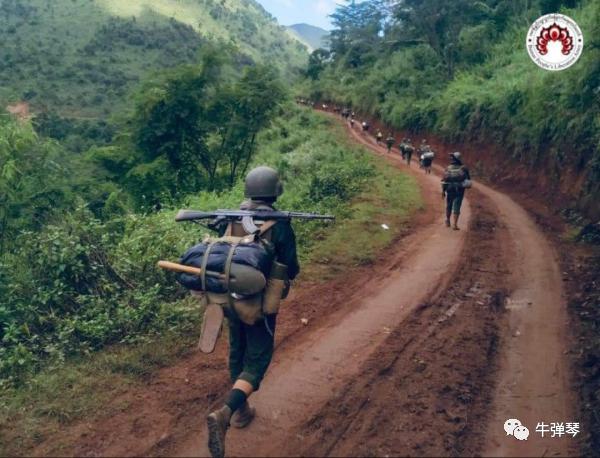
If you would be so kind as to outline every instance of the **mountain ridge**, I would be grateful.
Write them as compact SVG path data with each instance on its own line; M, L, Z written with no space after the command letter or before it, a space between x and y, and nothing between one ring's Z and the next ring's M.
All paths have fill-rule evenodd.
M310 51L320 48L327 48L328 46L327 39L330 33L330 32L320 27L305 23L298 23L287 26L287 29L296 37L308 46Z
M3 106L20 101L28 101L34 113L55 110L62 116L81 118L106 118L125 106L127 97L140 82L161 70L196 61L199 52L209 44L237 49L239 65L261 62L276 66L287 76L293 76L307 61L306 49L281 26L255 0L93 0L3 0L0 5L0 75L0 102Z

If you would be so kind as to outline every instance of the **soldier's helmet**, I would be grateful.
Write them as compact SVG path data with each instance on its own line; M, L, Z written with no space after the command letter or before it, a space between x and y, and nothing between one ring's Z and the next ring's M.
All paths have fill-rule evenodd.
M461 160L461 153L459 152L451 152L450 155L451 159L460 162Z
M278 172L270 167L260 166L250 171L246 177L245 184L245 196L252 199L271 198L276 198L282 195L283 191L283 186L280 180Z

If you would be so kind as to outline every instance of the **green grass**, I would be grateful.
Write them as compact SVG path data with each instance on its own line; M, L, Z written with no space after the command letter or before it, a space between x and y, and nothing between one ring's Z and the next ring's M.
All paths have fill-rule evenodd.
M350 209L350 217L337 224L336 230L321 241L312 251L308 259L311 263L306 276L311 279L328 280L350 267L372 263L382 251L392 243L405 227L405 222L419 209L423 209L423 201L416 180L385 162L377 161L370 157L365 157L366 161L374 162L378 175L353 202ZM383 223L390 227L389 231L383 228Z

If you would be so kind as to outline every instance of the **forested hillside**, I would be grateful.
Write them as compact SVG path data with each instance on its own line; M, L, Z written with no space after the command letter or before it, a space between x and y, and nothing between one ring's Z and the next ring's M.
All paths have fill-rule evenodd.
M510 175L510 169L516 165L534 173L528 177L543 196L561 192L571 198L570 207L575 207L593 218L600 218L600 133L600 55L598 38L600 34L600 3L591 0L477 1L408 0L393 3L380 0L369 0L340 6L333 16L335 29L331 37L331 55L318 51L312 57L308 73L310 77L302 91L316 99L328 99L351 105L358 111L379 117L394 128L435 133L447 141L495 148L495 158L507 159L501 176ZM559 72L546 71L533 64L526 51L525 38L529 26L542 13L562 11L578 22L586 39L582 57L572 68Z
M203 208L235 204L241 197L239 179L257 159L281 167L284 159L270 149L278 140L293 138L285 123L297 122L300 136L316 120L298 115L289 101L281 76L289 78L302 67L308 53L254 1L225 1L4 0L0 5L0 102L4 105L21 101L29 103L33 118L0 115L0 384L25 380L49 361L58 364L66 358L180 326L187 306L171 279L155 270L158 257L176 258L199 234L173 224L173 208L196 204ZM316 195L320 184L312 185L317 169L297 182L299 207L309 205L301 196ZM276 119L292 111L296 121L280 121L281 128L265 133ZM330 171L334 183L343 168ZM288 146L290 152L305 140ZM311 199L311 206L319 206L319 199Z
M31 104L34 112L54 119L41 121L53 136L61 137L69 127L85 137L91 127L84 122L89 118L105 118L128 108L128 93L142 80L160 70L195 61L199 51L208 43L234 52L240 65L269 62L290 76L305 64L307 50L255 2L250 0L126 0L3 0L0 4L0 100L4 107L8 102L24 100ZM70 119L69 125L61 124L57 116Z

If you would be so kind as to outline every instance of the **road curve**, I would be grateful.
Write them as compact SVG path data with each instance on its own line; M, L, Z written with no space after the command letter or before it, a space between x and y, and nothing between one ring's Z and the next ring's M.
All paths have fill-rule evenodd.
M316 329L302 340L278 353L261 389L251 400L260 414L248 430L228 432L228 456L277 455L277 443L322 406L345 381L359 373L360 366L384 340L390 330L402 326L402 322L417 306L441 293L460 264L466 231L452 232L444 226L440 199L435 206L441 217L389 250L393 267L386 278L364 280L368 285L348 285L357 289L350 312L335 314L327 325ZM573 422L573 397L571 390L565 353L567 314L559 265L553 247L528 214L509 197L482 184L476 184L476 188L490 199L501 223L508 228L512 243L504 249L510 252L508 270L512 273L510 298L507 302L508 328L503 330L500 345L500 367L486 435L486 444L482 452L485 456L565 456L575 452L567 436L560 439L543 438L535 432L537 422ZM178 447L178 456L207 456L205 430ZM528 440L520 441L505 433L503 425L508 418L517 418L531 431ZM439 176L426 176L414 166L410 173L417 174L421 185L426 193L439 195ZM387 155L371 138L351 129L352 136L378 154L398 163L398 156ZM466 229L471 215L467 199L461 225Z
M507 227L511 245L504 248L509 251L507 270L511 273L510 295L507 300L508 328L502 331L500 350L500 364L486 436L486 445L481 452L485 456L577 456L577 446L572 436L553 437L550 431L543 436L535 430L540 421L548 426L552 423L577 423L581 420L574 417L576 397L573 391L566 352L569 336L567 307L557 252L529 214L510 197L476 181L475 189L485 195L493 204L500 223ZM517 419L529 429L530 434L527 440L518 440L504 432L504 422L509 419ZM371 138L366 139L353 130L353 136L363 143L368 142L372 148L377 148ZM436 169L441 173L443 168L438 165Z

